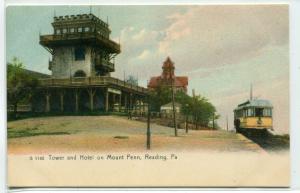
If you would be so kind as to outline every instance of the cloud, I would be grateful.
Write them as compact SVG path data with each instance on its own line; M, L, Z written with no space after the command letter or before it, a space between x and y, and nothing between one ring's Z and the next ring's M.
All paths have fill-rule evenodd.
M144 60L151 56L151 54L149 50L144 50L137 58L137 59L142 60Z
M120 61L122 66L126 65L128 70L136 71L135 67L147 65L148 71L153 71L153 73L143 72L145 76L152 75L159 72L161 64L168 55L174 60L178 74L186 74L191 72L202 71L203 68L215 68L238 63L245 60L253 58L262 53L264 48L271 45L277 46L286 45L288 42L288 6L277 5L277 6L268 5L264 6L246 5L244 6L191 6L183 13L176 12L170 15L166 15L163 19L168 20L169 25L157 31L149 30L145 24L143 28L132 27L132 26L124 28L121 32L121 37L122 53L117 57L117 61ZM204 72L204 76L209 76Z
M135 27L125 27L121 32L120 36L122 53L116 58L116 67L118 70L114 75L118 77L123 77L123 71L127 72L128 76L130 74L135 75L141 77L144 82L152 76L160 72L162 60L163 56L157 51L159 43L164 37L164 33L160 31L156 31L143 28L140 29Z
M167 15L161 20L167 20L168 25L156 30L150 30L146 24L139 28L135 27L127 27L122 30L121 35L122 53L118 58L119 77L122 75L123 70L134 75L138 75L145 86L146 80L161 73L161 66L166 57L170 56L175 63L176 75L184 75L189 77L189 92L193 89L211 100L221 115L219 122L222 127L226 124L226 116L228 116L232 127L233 111L237 104L243 102L249 98L249 84L253 83L257 97L271 100L274 105L274 127L280 133L288 132L289 122L289 107L288 103L289 97L288 81L289 73L289 35L288 5L252 5L232 6L192 6L183 11Z
M236 63L242 60L253 57L264 47L268 45L280 45L287 44L288 40L288 6L256 6L247 5L243 6L197 6L190 8L187 12L180 14L175 14L167 18L173 22L166 30L166 36L160 43L159 50L164 53L170 54L177 63L181 65L181 70L186 71L194 70L204 66L212 67L220 65Z

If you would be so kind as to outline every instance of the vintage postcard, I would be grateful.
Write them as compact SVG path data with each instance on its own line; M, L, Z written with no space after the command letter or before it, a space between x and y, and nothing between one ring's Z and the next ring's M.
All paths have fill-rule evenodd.
M7 109L8 184L10 188L29 187L290 187L289 82L289 4L236 4L231 5L146 5L6 6Z

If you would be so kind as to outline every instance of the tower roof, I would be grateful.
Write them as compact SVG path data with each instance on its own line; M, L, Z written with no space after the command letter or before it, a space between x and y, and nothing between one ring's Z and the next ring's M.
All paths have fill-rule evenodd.
M117 54L121 52L119 44L110 39L110 30L108 24L92 14L80 14L76 15L68 15L64 16L54 17L54 21L52 24L55 33L47 35L40 35L40 44L52 53L52 49L58 46L76 45L89 44L106 50L110 53L115 53Z
M170 59L169 55L165 61L164 61L162 69L163 68L174 68L174 62Z
M77 25L85 25L87 24L92 25L96 25L100 28L104 29L110 33L110 31L108 23L104 22L104 21L97 17L93 14L89 13L91 14L80 14L74 15L56 16L54 17L54 21L52 24L53 27L70 26Z

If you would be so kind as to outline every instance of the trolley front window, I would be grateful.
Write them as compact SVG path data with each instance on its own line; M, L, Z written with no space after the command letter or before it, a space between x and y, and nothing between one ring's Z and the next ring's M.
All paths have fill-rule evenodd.
M263 115L263 108L255 108L255 116L258 117L262 117Z
M272 110L269 108L255 108L255 116L258 117L271 117L272 115Z

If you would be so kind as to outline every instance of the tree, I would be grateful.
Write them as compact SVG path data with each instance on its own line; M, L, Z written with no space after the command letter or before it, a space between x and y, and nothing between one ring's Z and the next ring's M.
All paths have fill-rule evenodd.
M171 102L171 97L172 97L171 93L171 89L167 87L158 87L154 90L150 91L150 101L151 109L158 112L160 111L160 107L165 104Z
M214 106L204 97L201 97L200 95L198 96L193 97L193 106L191 110L191 111L193 114L194 121L196 125L196 127L197 129L199 125L201 126L208 127L209 122L213 119L213 115L214 116L216 111Z
M208 127L208 126L211 121L215 121L218 117L217 115L216 117L216 110L214 106L204 97L201 97L200 95L193 97L188 96L184 93L178 93L177 96L177 101L181 104L182 108L181 109L181 113L184 115L195 124L197 129L199 125L204 127Z
M22 62L20 62L15 56L12 61L12 63L8 63L7 68L7 99L8 105L12 105L13 107L13 117L16 118L17 116L17 110L18 104L22 102L25 103L29 103L31 100L32 96L35 91L37 86L38 86L38 82L37 78L34 77L25 72Z
M199 95L194 97L189 96L185 92L181 91L177 91L175 94L175 101L180 104L181 104L181 114L185 116L188 120L192 121L196 126L197 130L199 126L208 127L210 123L215 122L219 117L220 116L216 114L216 110L212 103L209 102L206 98ZM160 107L165 104L171 102L172 98L171 97L171 89L167 87L157 87L156 89L151 91L150 94L150 104L153 110L158 111L160 111Z

